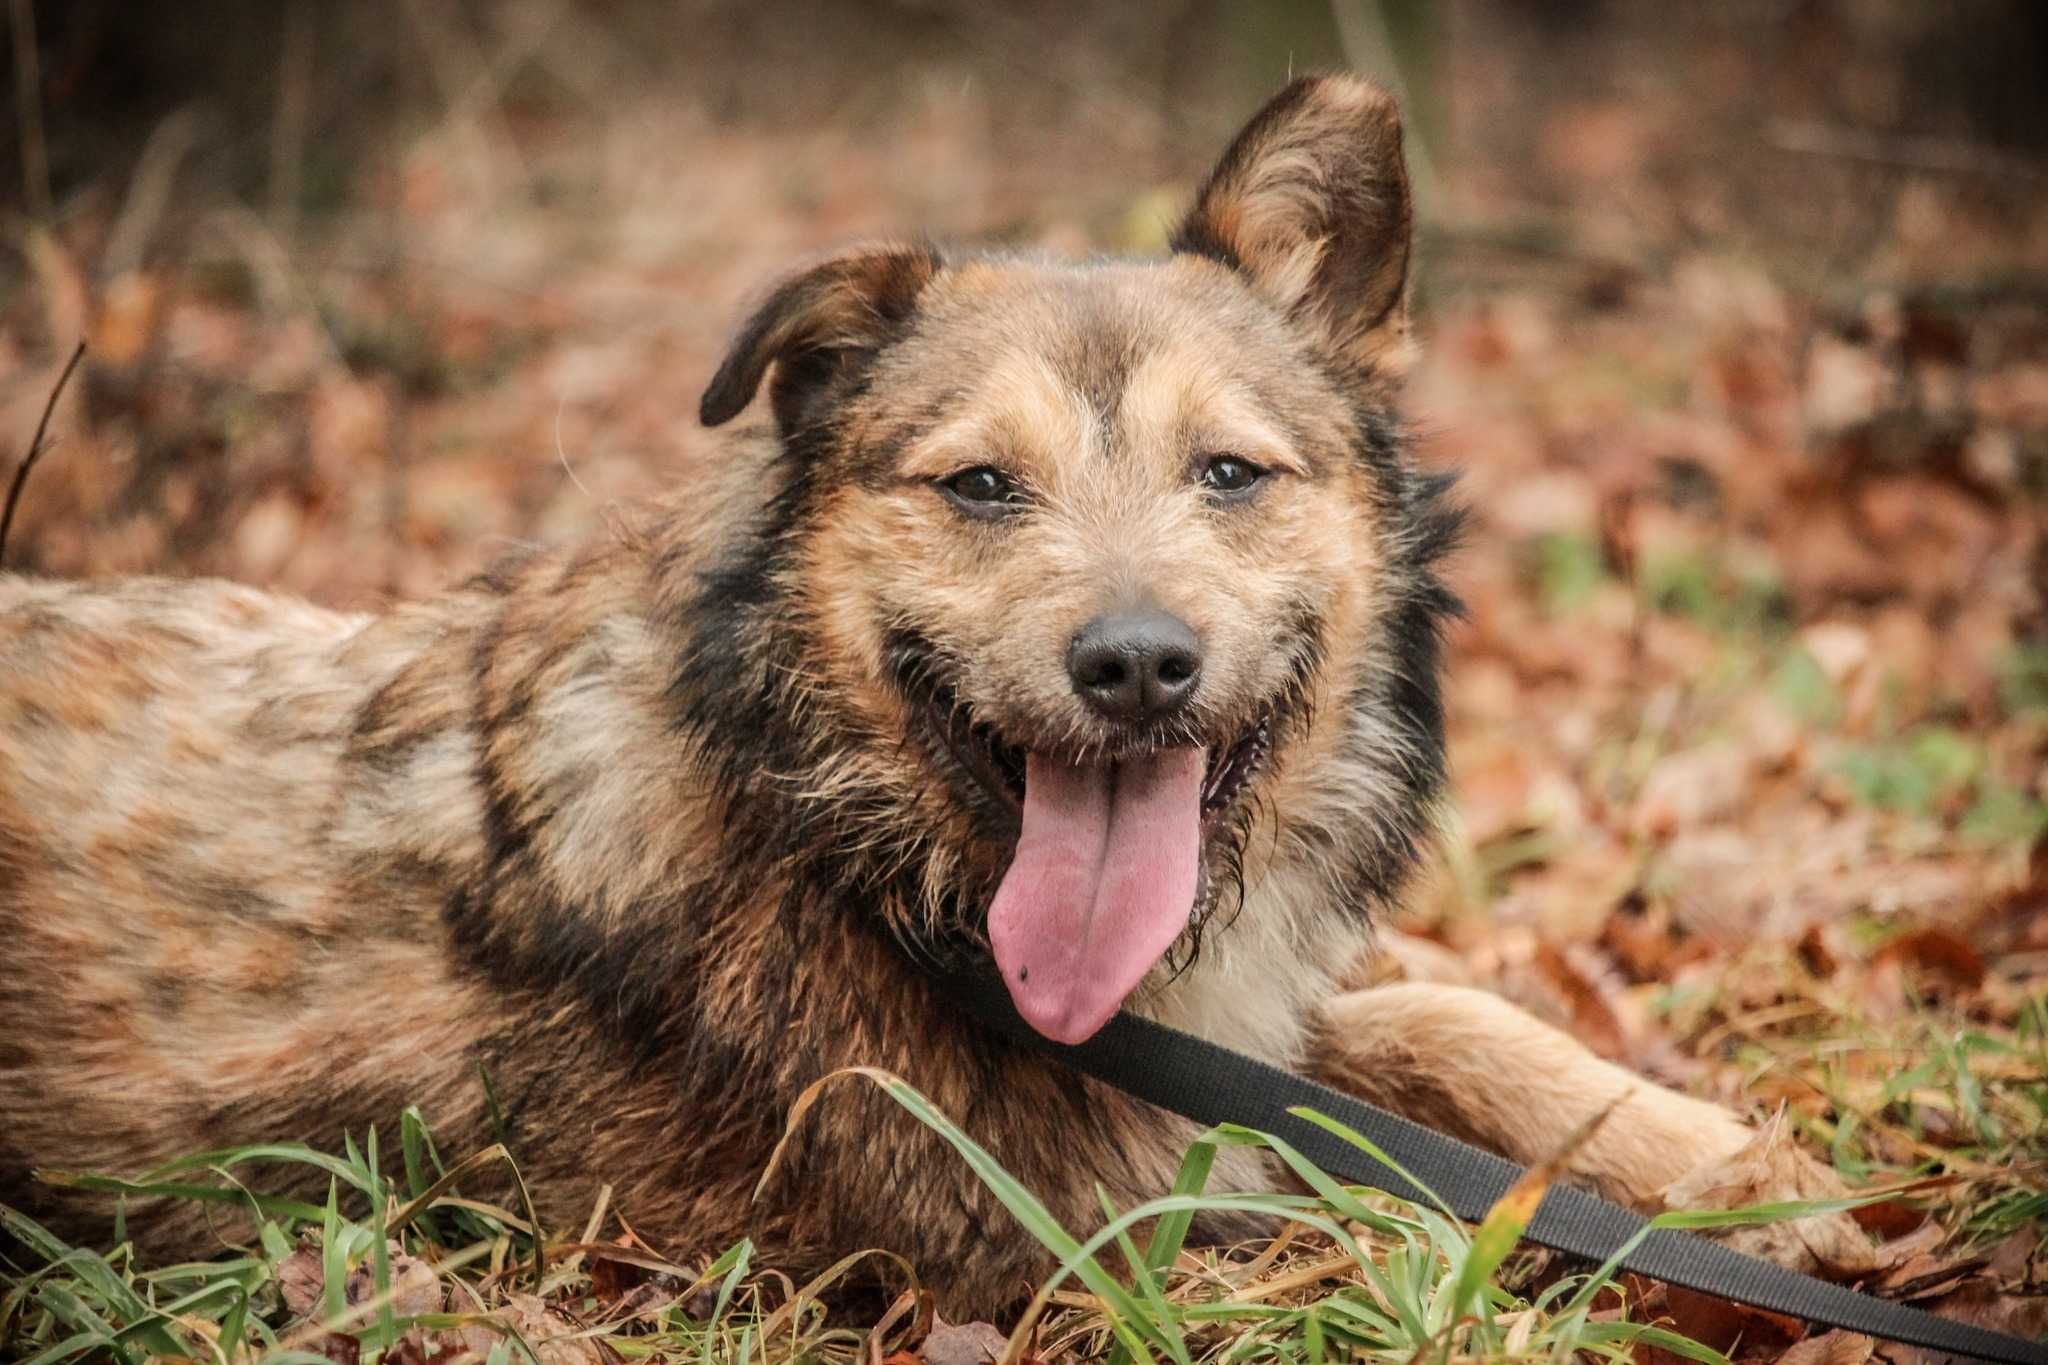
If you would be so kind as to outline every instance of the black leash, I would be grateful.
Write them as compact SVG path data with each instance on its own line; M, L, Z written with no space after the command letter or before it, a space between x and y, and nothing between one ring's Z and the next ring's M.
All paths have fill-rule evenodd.
M1234 1123L1274 1134L1338 1177L1415 1202L1427 1202L1422 1191L1354 1146L1287 1110L1308 1107L1365 1135L1465 1220L1476 1223L1525 1171L1520 1166L1335 1090L1159 1023L1121 1012L1091 1040L1076 1046L1057 1045L1037 1034L1019 1017L999 979L980 975L951 979L951 991L973 1014L1012 1038L1036 1045L1080 1072L1201 1125ZM1813 1278L1685 1232L1654 1228L1621 1263L1622 1267L1661 1281L1769 1311L1904 1344L2012 1365L2048 1365L2048 1346L1989 1331ZM1643 1230L1647 1219L1581 1190L1555 1185L1548 1189L1525 1235L1538 1244L1601 1264Z

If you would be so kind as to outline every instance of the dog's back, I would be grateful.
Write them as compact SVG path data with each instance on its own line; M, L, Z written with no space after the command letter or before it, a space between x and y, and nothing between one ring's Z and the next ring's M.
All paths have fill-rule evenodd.
M361 786L341 780L353 724L374 685L407 651L408 623L334 613L227 583L144 580L76 586L8 578L0 581L0 946L0 1019L0 1189L38 1209L49 1191L27 1178L30 1164L134 1174L137 1161L270 1136L331 1140L335 1117L380 1109L386 1121L414 1096L394 1078L418 1069L418 1057L467 1045L462 1011L448 1005L468 988L451 978L432 912L389 882L351 885L350 862L371 824L338 804Z

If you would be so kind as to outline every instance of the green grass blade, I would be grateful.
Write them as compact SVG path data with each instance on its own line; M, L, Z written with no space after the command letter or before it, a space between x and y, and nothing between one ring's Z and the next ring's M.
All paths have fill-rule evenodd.
M1225 1196L1210 1195L1198 1198L1169 1196L1149 1201L1126 1213L1079 1245L1047 1281L1048 1287L1059 1284L1085 1264L1122 1229L1142 1221L1181 1209L1258 1212L1287 1218L1326 1234L1350 1256L1368 1279L1400 1309L1395 1287L1379 1270L1366 1252L1336 1218L1302 1208L1300 1201L1284 1196L1259 1195ZM1402 1315L1403 1327L1417 1343L1428 1338L1421 1315L1412 1310Z
M322 1231L322 1259L324 1311L328 1322L339 1322L346 1312L346 1243L338 1207L338 1183L331 1177L326 1206L321 1215Z
M1636 1231L1597 1268L1567 1303L1563 1311L1567 1315L1582 1315L1588 1310L1593 1299L1613 1278L1623 1261L1639 1247L1657 1224L1652 1221Z
M713 1308L700 1339L700 1358L704 1365L717 1365L714 1349L718 1331L738 1287L750 1267L755 1248L751 1240L742 1240L720 1258L725 1267ZM718 1268L715 1264L710 1273L716 1273Z
M7 1204L0 1203L0 1226L30 1249L48 1261L57 1261L72 1251L71 1247L32 1219Z
M403 1164L406 1174L408 1198L417 1198L432 1181L426 1170L427 1154L429 1146L425 1122L417 1106L408 1104L402 1111L400 1117L401 1151Z
M1322 1128L1363 1152L1398 1175L1423 1194L1446 1218L1456 1222L1463 1221L1428 1185L1422 1182L1375 1143L1354 1129L1313 1109L1304 1106L1290 1108L1288 1113Z
M1529 1222L1535 1215L1553 1179L1562 1172L1564 1156L1607 1116L1603 1114L1581 1130L1570 1145L1551 1159L1528 1168L1492 1206L1464 1249L1453 1283L1449 1307L1451 1323L1467 1316L1490 1322L1485 1292L1502 1263L1520 1242Z
M79 1333L56 1343L35 1355L24 1359L20 1365L52 1365L71 1360L91 1351L104 1351L110 1349L110 1338L99 1333L89 1331Z
M278 1266L294 1252L294 1245L283 1228L273 1221L266 1221L259 1230L259 1240L262 1246L266 1272L273 1277L276 1273Z
M1022 1185L985 1150L933 1106L920 1092L893 1074L877 1068L855 1067L836 1072L814 1083L792 1108L785 1140L824 1085L852 1073L873 1082L922 1123L948 1142L1025 1230L1067 1264L1089 1289L1110 1306L1109 1325L1142 1361L1153 1359L1141 1336L1162 1350L1172 1351L1160 1328L1146 1319L1126 1290L1089 1254L1077 1256L1081 1245L1051 1214L1037 1196ZM763 1182L773 1170L782 1147L779 1143Z
M387 1204L380 1174L378 1134L373 1124L367 1132L367 1167L375 1190L371 1202L371 1256L374 1280L374 1290L378 1304L376 1326L371 1343L379 1349L387 1349L396 1342L398 1333L391 1303L391 1280L388 1237L386 1230Z
M183 1354L186 1345L162 1325L160 1315L151 1308L104 1258L88 1251L73 1248L33 1220L8 1205L0 1205L0 1227L32 1250L44 1256L52 1269L67 1269L91 1289L105 1307L123 1323L138 1329L137 1336L153 1353ZM85 1308L84 1302L52 1280L45 1280L38 1292L46 1296L54 1293L68 1307L73 1305L91 1315L84 1325L91 1330L105 1329L111 1337L116 1329Z
M1165 1299L1156 1275L1129 1235L1129 1229L1136 1221L1124 1222L1106 1192L1098 1185L1097 1192L1107 1226L1115 1228L1115 1243L1129 1266L1137 1298L1149 1321L1155 1325L1176 1365L1193 1365L1185 1340L1179 1329L1174 1308Z
M246 1279L260 1280L267 1272L267 1262L259 1258L245 1256L214 1262L190 1262L176 1263L145 1272L135 1278L150 1285L166 1285L191 1280L211 1280L232 1279L239 1283Z
M1153 1230L1144 1254L1144 1264L1153 1272L1164 1271L1179 1255L1191 1226L1194 1214L1191 1210L1164 1216ZM1198 1196L1205 1190L1217 1153L1217 1144L1204 1136L1187 1147L1171 1191L1176 1196Z
M1339 1183L1284 1140L1271 1134L1234 1125L1223 1125L1219 1130L1251 1139L1273 1151L1327 1204L1342 1216L1363 1224L1375 1231L1397 1236L1406 1236L1408 1231L1401 1223L1367 1207L1350 1188Z
M227 1298L231 1305L238 1301L246 1308L247 1296L240 1285L230 1281L224 1281L197 1289L151 1312L167 1322L221 1298ZM125 1327L116 1334L116 1341L122 1343L140 1340L143 1335L142 1324ZM233 1340L223 1331L223 1340ZM190 1350L181 1344L181 1352Z
M1654 1227L1683 1230L1708 1229L1765 1224L1849 1211L1883 1201L1894 1196L1889 1190L1874 1193L1822 1200L1773 1202L1726 1210L1682 1210L1663 1213L1650 1220Z
M95 1174L47 1171L37 1173L43 1183L64 1187L125 1195L253 1206L260 1214L317 1223L322 1215L321 1206L295 1199L259 1194L239 1186L220 1186L161 1181L142 1182Z
M237 1284L237 1296L226 1313L221 1318L218 1337L224 1352L232 1353L242 1345L250 1307L250 1297L246 1290Z
M76 1294L52 1278L39 1286L35 1299L60 1323L75 1330L81 1336L89 1338L94 1348L108 1350L125 1362L137 1359L132 1350L118 1341L115 1327ZM182 1354L182 1345L174 1343L173 1354Z
M1396 1345L1417 1339L1412 1329L1381 1312L1376 1305L1370 1304L1339 1294L1325 1300L1323 1306L1326 1316L1350 1318L1362 1325L1362 1330L1371 1334L1372 1338L1389 1345ZM1356 1335L1361 1329L1353 1328L1351 1333Z
M343 1137L345 1162L353 1173L353 1182L367 1194L372 1189L373 1183L366 1175L366 1167L361 1154L356 1145L352 1134L345 1132Z
M1651 1345L1685 1359L1704 1362L1708 1365L1730 1365L1728 1358L1717 1350L1667 1329L1645 1324L1615 1323L1589 1323L1579 1330L1581 1340L1601 1344L1612 1344L1629 1348L1639 1345Z
M228 1168L253 1162L308 1165L326 1172L366 1194L372 1191L359 1166L299 1143L268 1143L221 1149L181 1157L153 1168L135 1179L140 1183L156 1182L188 1171Z

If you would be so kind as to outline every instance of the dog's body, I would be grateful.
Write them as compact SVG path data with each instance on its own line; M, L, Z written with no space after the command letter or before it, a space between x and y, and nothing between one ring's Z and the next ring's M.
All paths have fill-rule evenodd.
M736 415L770 371L774 427L736 442L713 479L597 546L519 559L453 594L380 617L343 616L222 583L0 584L0 1197L75 1233L106 1206L30 1180L33 1167L132 1171L190 1151L271 1137L330 1142L420 1104L447 1150L489 1140L485 1071L546 1216L580 1219L602 1181L638 1231L680 1255L748 1236L793 1271L875 1245L907 1253L957 1312L988 1311L1027 1290L1046 1264L954 1156L871 1088L841 1085L799 1127L784 1170L757 1202L752 1189L797 1093L839 1066L880 1064L918 1084L1074 1227L1165 1189L1190 1130L969 1023L932 983L933 960L992 953L1025 1016L1054 1038L1085 1037L1121 1002L1240 1049L1323 1075L1528 1159L1630 1084L1561 1036L1471 992L1411 987L1335 996L1414 860L1443 777L1436 634L1452 603L1433 573L1454 521L1400 449L1392 399L1406 356L1407 197L1392 106L1360 82L1331 77L1290 86L1232 147L1163 263L1066 267L886 246L843 254L792 279L749 324L703 401L711 425ZM1744 1137L1724 1111L1645 1087L1577 1158L1582 1176L1633 1203ZM141 1204L126 1215L139 1238L204 1251L195 1215ZM1237 1151L1216 1184L1268 1184L1273 1175Z

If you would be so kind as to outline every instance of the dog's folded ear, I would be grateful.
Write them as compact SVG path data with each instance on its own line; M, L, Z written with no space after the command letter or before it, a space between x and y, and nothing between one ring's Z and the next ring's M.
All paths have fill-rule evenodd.
M714 427L734 418L751 402L772 362L777 368L770 388L771 406L781 429L788 433L804 423L809 398L871 357L906 327L918 296L941 266L937 251L924 245L871 245L843 251L794 275L776 288L741 329L700 400L701 423Z
M1397 377L1409 361L1407 294L1412 212L1398 107L1386 93L1355 75L1331 74L1298 78L1272 99L1239 134L1212 172L1172 242L1175 251L1205 255L1239 271L1260 293L1316 332L1333 357L1362 371Z

